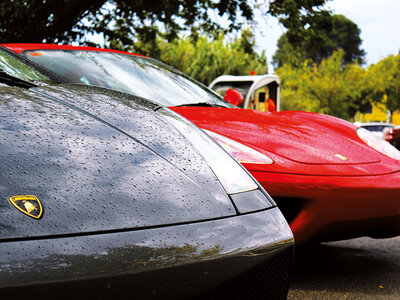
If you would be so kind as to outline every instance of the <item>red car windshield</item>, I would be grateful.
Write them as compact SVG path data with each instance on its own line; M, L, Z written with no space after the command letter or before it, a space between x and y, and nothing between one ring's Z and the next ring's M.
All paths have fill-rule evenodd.
M180 72L156 60L132 55L115 53L90 51L70 50L35 50L33 51L25 51L21 53L23 55L42 66L73 83L80 83L104 87L126 92L132 94L146 98L165 106L194 105L202 103L219 106L233 107L206 87Z

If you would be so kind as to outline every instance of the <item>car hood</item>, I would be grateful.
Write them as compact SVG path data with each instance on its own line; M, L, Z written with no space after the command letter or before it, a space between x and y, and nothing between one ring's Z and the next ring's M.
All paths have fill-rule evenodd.
M44 87L27 90L18 88L0 87L0 141L1 145L0 160L0 240L110 232L200 221L235 215L235 211L230 199L209 167L187 140L160 115L154 111L155 105L133 96L93 87L60 86L56 87ZM43 207L43 216L37 220L22 213L9 203L9 198L18 195L34 195L40 200Z
M331 174L368 174L371 170L365 168L361 169L356 165L371 166L384 160L391 160L392 165L397 163L374 150L361 141L356 132L356 126L349 122L331 116L314 113L295 111L286 111L271 113L265 113L251 110L208 107L171 107L171 109L187 118L200 127L223 135L253 148L274 158L288 161L292 163L288 169L276 165L268 167L268 170L295 173L327 174L326 170L336 170ZM390 168L379 171L384 173L395 171ZM250 166L254 169L260 168L258 166ZM328 169L320 169L325 165ZM396 164L396 171L400 167ZM334 168L341 165L341 169Z

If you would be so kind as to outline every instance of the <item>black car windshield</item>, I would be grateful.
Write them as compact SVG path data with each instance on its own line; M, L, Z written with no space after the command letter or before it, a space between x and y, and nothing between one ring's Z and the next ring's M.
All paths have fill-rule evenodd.
M133 55L107 52L71 50L36 50L34 51L24 51L22 54L31 60L73 83L80 83L105 87L114 89L150 99L162 105L169 106L192 105L200 105L204 104L208 105L217 106L234 107L206 87L180 72L156 60Z
M13 53L1 47L0 48L0 70L9 75L18 79L37 84L40 83L51 83L54 81L45 75L36 69L28 63L26 63L22 57L19 57Z
M245 99L251 86L254 82L252 81L220 81L222 82L218 82L211 88L216 92L221 95L225 94L226 90L231 89L235 89L240 92L243 96Z
M370 131L379 131L379 132L383 131L384 128L394 128L394 126L392 125L387 125L381 124L383 125L364 125L360 126Z

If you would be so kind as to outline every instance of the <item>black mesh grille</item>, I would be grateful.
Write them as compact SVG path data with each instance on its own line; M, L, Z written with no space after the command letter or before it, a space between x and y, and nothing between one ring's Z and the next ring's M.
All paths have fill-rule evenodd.
M284 216L287 222L289 223L294 220L294 219L300 212L302 208L302 206L305 200L297 198L276 197L273 197L273 199L276 203Z
M241 275L219 286L211 292L198 298L200 299L261 299L265 300L270 299L286 299L290 282L293 259L293 247L284 250L268 260L266 263L256 267Z

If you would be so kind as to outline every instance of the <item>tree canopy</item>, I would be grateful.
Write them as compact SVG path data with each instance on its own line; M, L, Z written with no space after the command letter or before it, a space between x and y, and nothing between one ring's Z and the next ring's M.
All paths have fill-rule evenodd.
M240 36L232 40L226 40L223 35L211 39L206 36L202 35L195 39L188 37L183 37L170 43L163 39L157 40L157 46L160 54L159 59L176 68L203 83L207 85L218 76L226 74L233 75L249 75L250 71L254 71L258 74L267 74L268 68L265 53L257 54L254 50L255 39L249 30L242 32Z
M16 0L0 2L0 37L3 42L66 42L77 41L89 33L104 33L106 39L118 39L122 42L131 35L145 33L150 37L157 31L158 22L163 26L165 36L171 39L175 38L178 32L189 27L196 26L212 29L222 28L209 16L209 9L213 10L220 15L226 14L228 18L228 29L240 28L243 23L236 17L242 16L244 20L251 20L253 16L253 8L244 0L222 0L217 2L209 0L205 1L199 0L154 0L150 1L140 0L28 0L21 1Z
M356 61L361 64L364 62L365 52L360 48L362 41L360 37L360 30L356 24L342 15L328 15L322 14L315 19L306 29L290 29L278 40L278 49L273 58L273 63L279 67L286 63L290 63L295 64L300 63L307 59L311 59L317 63L321 63L322 60L330 57L336 50L343 49L344 52L342 64L352 63Z
M380 61L376 65L371 65L368 69L368 75L366 79L369 83L370 91L375 102L381 102L385 104L387 108L392 112L396 110L400 109L400 54L396 55L391 55Z
M181 32L191 32L194 37L200 33L221 32L227 32L242 29L244 24L254 24L254 10L260 10L262 14L269 14L280 18L288 28L295 28L304 19L303 14L307 15L307 22L311 22L320 13L313 8L323 4L326 0L313 1L309 0L271 0L268 7L265 1L259 0L250 1L242 0L154 0L150 1L140 0L12 0L0 2L0 39L3 43L18 42L39 42L62 43L79 42L83 44L91 44L88 40L89 34L101 34L106 42L106 46L123 49L128 49L139 39L150 44L154 42L159 35L170 41L176 39ZM219 24L217 16L226 18L224 25Z
M286 63L283 67L277 69L277 73L281 78L282 85L281 104L283 110L302 110L311 111L333 115L344 119L351 120L356 112L364 109L364 107L370 103L366 78L366 70L355 63L343 67L342 62L344 54L343 50L339 50L330 57L322 60L319 65L310 60L305 61L301 66L294 66Z

